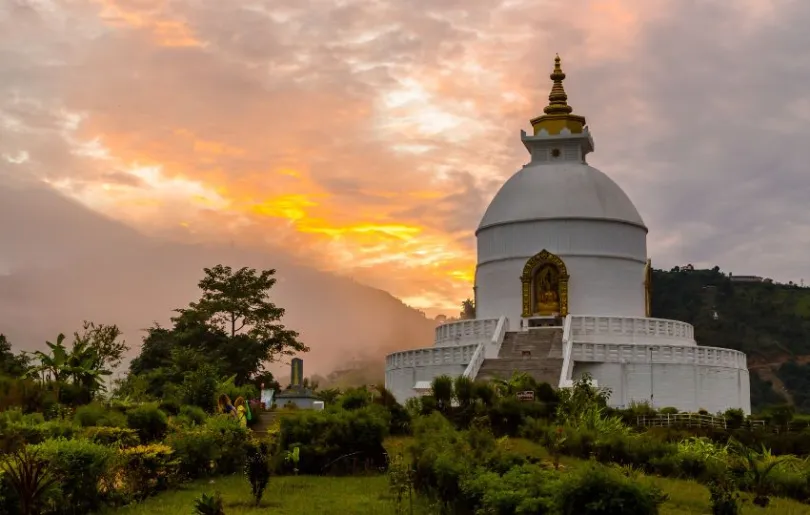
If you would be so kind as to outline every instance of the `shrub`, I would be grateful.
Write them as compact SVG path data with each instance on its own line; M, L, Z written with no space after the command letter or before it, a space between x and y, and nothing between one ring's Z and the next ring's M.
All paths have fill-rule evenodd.
M184 404L197 406L208 412L212 413L215 411L217 394L219 393L218 372L216 368L210 364L206 364L193 371L186 373L180 388L180 395Z
M81 435L90 441L98 444L120 448L137 446L140 442L138 434L136 430L128 428L116 427L86 427Z
M239 472L243 467L246 451L246 446L250 433L248 429L241 426L235 418L225 415L210 417L206 422L204 427L213 433L220 452L215 461L215 471L220 474L231 474Z
M179 473L185 478L193 479L205 476L214 472L215 467L222 454L216 433L206 428L197 427L176 431L168 436L166 443L174 450L174 454L179 462Z
M247 457L245 465L245 474L251 486L251 492L255 502L256 506L259 506L264 492L270 479L270 451L265 441L258 444L252 444L247 452Z
M178 463L174 458L172 448L162 444L151 444L122 449L120 453L121 476L123 489L129 498L136 499L142 499L166 488L176 476Z
M350 411L305 412L295 417L285 417L280 420L279 450L283 452L297 446L301 449L299 468L301 473L308 474L353 472L358 468L385 468L385 451L382 444L390 423L387 412L377 405Z
M44 459L36 450L24 447L4 457L0 463L0 469L4 491L15 494L16 498L12 499L5 498L3 504L8 513L18 513L22 515L33 515L41 512L41 507L47 500L57 479L48 460Z
M223 515L225 514L221 495L218 492L213 495L209 495L204 493L197 499L195 500L194 509L194 513L197 515Z
M56 506L56 513L89 513L100 507L104 499L104 494L98 486L109 470L109 466L114 455L114 451L108 447L85 440L52 439L35 446L34 450L50 463L51 468L58 481L58 492Z
M655 487L623 476L619 472L597 465L593 465L566 475L557 491L557 501L563 515L611 515L615 514L632 515L656 515L659 511L659 506L668 498Z
M180 408L179 415L186 419L194 425L200 425L204 424L207 418L206 412L201 408L197 406L189 405L185 405Z
M537 465L526 464L512 468L503 475L491 471L479 470L462 478L461 486L464 497L477 508L476 513L519 514L538 514L551 513L554 508L554 492L559 484L558 475Z
M98 403L91 403L77 408L73 417L74 421L81 427L99 426L118 427L126 427L127 421L125 416L117 411L110 410Z
M166 414L154 404L143 404L129 410L126 414L128 427L137 431L142 442L150 442L161 439L166 433L168 426L168 420Z
M26 444L38 444L50 438L64 438L69 439L73 437L77 429L70 421L55 420L39 423L31 423L39 417L30 417L26 416L18 421L10 422L2 429L0 437L0 449L4 452L10 452L21 447Z
M371 393L364 387L359 388L348 388L339 399L340 405L344 410L357 410L368 406L371 402Z

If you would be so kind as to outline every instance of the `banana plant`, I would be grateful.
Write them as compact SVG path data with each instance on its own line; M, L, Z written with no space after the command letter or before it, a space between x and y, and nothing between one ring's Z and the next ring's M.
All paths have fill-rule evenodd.
M26 374L26 376L37 376L44 382L50 380L54 382L57 400L60 400L60 386L69 374L69 354L64 344L65 335L61 333L57 336L55 344L47 340L46 343L51 352L47 354L37 350L34 355L39 361L39 365L32 367Z

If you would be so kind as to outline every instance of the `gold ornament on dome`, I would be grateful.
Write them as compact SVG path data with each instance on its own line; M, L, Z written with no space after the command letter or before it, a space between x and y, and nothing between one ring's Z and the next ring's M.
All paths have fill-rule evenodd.
M522 292L523 317L540 316L558 316L565 317L568 313L568 285L569 277L566 266L560 257L553 254L544 249L526 262L521 276Z

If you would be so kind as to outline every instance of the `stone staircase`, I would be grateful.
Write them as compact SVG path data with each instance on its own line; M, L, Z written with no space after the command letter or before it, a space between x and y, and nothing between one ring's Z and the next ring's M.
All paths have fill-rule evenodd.
M497 378L507 380L511 378L514 372L523 372L527 373L539 382L549 383L554 388L558 387L563 361L562 336L562 327L532 329L528 331L506 333L504 340L497 359L485 359L476 378L485 380Z

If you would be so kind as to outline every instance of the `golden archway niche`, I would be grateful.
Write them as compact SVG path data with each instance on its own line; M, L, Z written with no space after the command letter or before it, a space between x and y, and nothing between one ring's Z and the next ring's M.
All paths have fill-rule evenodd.
M540 316L552 316L556 315L564 317L568 314L568 283L569 277L566 266L560 257L553 254L544 249L530 258L525 264L521 278L522 290L523 317Z

